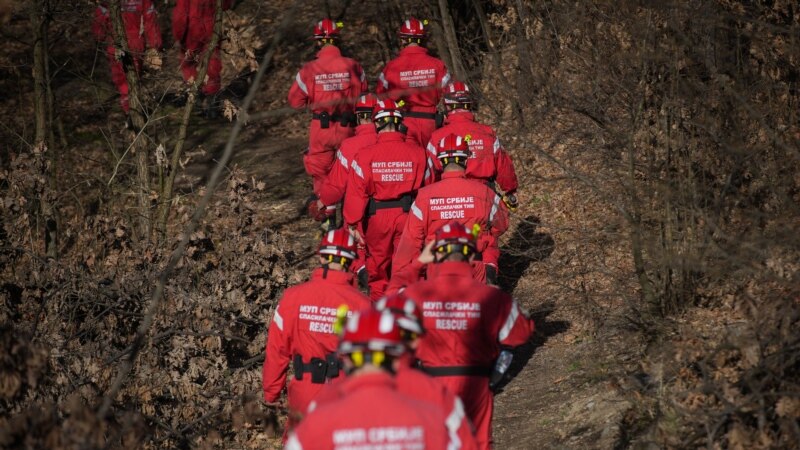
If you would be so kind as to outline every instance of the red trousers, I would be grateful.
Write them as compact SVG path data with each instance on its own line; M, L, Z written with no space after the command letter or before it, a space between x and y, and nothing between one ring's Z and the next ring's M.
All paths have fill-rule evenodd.
M326 385L324 384L315 384L310 382L310 374L305 374L303 381L292 378L288 384L287 393L288 418L284 431L283 438L284 444L288 436L288 432L297 426L307 410L310 403Z
M402 122L408 129L406 134L408 138L414 141L423 148L427 148L429 142L431 137L436 128L436 121L433 119L423 118L405 117Z
M338 123L331 122L326 129L321 128L319 120L312 120L309 132L309 147L303 158L304 165L307 173L312 177L313 187L314 194L318 194L323 185L334 162L336 151L343 140L354 134L354 128L345 126Z
M489 388L489 379L484 376L444 376L435 378L442 382L450 391L462 399L467 417L471 420L475 428L478 448L484 450L491 449L492 439L493 394Z
M210 41L211 37L209 36L208 40L188 40L183 46L180 67L184 81L188 82L195 79L197 75L199 65ZM219 45L211 55L206 75L206 79L201 91L206 95L212 95L217 93L221 87L221 71L222 67L221 62ZM187 58L187 52L191 54Z
M364 239L367 247L366 266L369 276L370 298L376 300L383 296L387 288L391 271L391 260L405 225L407 214L400 208L393 208L389 209L378 209L375 215L370 217L367 222Z

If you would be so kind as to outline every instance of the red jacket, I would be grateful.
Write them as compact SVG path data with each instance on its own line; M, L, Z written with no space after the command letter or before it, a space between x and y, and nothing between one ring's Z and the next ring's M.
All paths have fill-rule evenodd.
M526 343L534 331L534 322L522 313L516 301L498 288L486 285L472 278L472 269L469 263L445 261L437 264L437 269L428 275L428 280L416 283L406 288L405 294L416 302L422 313L426 334L420 338L416 356L425 367L465 366L492 367L500 351L500 345L514 347Z
M451 77L444 63L439 59L429 55L426 48L419 46L407 46L401 50L397 57L388 62L380 74L376 89L377 94L385 94L393 100L404 100L411 111L434 112L442 96L442 90L450 81Z
M448 113L445 126L434 131L428 144L429 160L437 172L441 172L441 165L436 156L436 146L442 139L450 134L454 134L463 137L470 135L469 146L472 153L467 163L466 173L468 178L480 179L489 181L494 180L502 191L506 193L514 193L518 187L517 179L511 158L502 146L493 129L487 125L475 121L473 113L465 110L456 110Z
M308 363L312 357L324 358L328 353L335 352L338 344L338 339L332 330L338 306L347 305L351 311L357 311L371 307L370 300L353 286L353 274L328 269L327 274L323 268L317 268L309 281L286 290L275 311L268 333L265 362L263 368L263 385L265 402L276 402L286 383L286 374L289 363L295 354L302 355L304 363Z
M406 396L433 405L441 410L449 418L447 422L448 431L458 435L462 443L463 448L476 448L472 427L464 412L464 406L460 398L448 390L441 382L419 370L411 368L407 363L400 363L394 378L398 392ZM326 386L315 398L307 410L309 414L319 407L340 399L344 398L346 393L352 389L347 385L358 378L344 378Z
M392 263L393 274L402 271L415 260L426 243L433 239L435 232L446 223L455 220L471 228L475 223L481 227L481 233L478 238L478 250L483 253L488 249L494 251L493 256L484 254L484 263L495 265L500 254L496 254L497 238L508 229L508 210L497 194L482 182L467 179L463 171L442 173L442 180L420 189L412 207Z
M403 134L398 132L385 132L377 134L377 142L360 150L351 164L343 211L344 219L348 225L356 225L363 219L368 201L371 197L378 201L395 200L407 194L414 195L430 175L427 169L426 159L424 150L414 144L406 142Z
M213 32L216 4L216 0L178 0L172 12L172 30L175 41L180 43L185 46L189 42L201 42L210 41ZM227 10L231 8L233 0L223 0L222 5L223 10Z
M161 31L158 24L156 11L151 0L122 0L120 7L129 47L133 52L142 52L145 48L145 42L147 48L161 49L162 43ZM104 3L96 8L92 31L97 41L107 42L109 46L114 46L113 31L108 8Z
M339 150L336 155L337 160L334 163L322 188L319 193L319 197L323 204L330 206L342 201L347 183L350 165L361 148L377 143L377 133L373 123L356 126L355 135L342 141Z
M353 59L342 56L339 48L333 45L327 45L318 51L316 59L305 64L297 74L288 94L288 100L291 107L296 108L309 107L313 113L327 112L331 113L352 112L356 99L367 90L366 79L361 65Z
M315 449L322 450L352 448L443 449L461 449L461 439L447 427L449 418L438 408L431 408L429 403L410 398L398 389L396 380L388 373L382 371L354 376L341 384L341 398L320 406L307 416L289 437L285 450Z

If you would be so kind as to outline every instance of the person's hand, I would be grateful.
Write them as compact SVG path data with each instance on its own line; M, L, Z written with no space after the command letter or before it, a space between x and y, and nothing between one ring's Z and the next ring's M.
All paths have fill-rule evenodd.
M319 199L313 200L308 203L308 215L314 220L319 222L324 221L327 216L327 210L325 206Z
M433 263L435 260L433 249L434 243L435 245L435 240L432 240L428 243L427 243L420 254L417 259L419 263L426 264Z
M514 212L518 209L519 205L518 199L515 194L511 193L506 193L508 194L503 195L502 199L510 211Z

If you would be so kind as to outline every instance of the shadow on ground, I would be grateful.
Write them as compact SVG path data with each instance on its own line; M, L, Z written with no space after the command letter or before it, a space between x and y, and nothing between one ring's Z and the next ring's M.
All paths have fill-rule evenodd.
M531 263L544 260L554 252L555 242L551 235L535 231L540 223L539 217L529 216L520 221L507 243L501 247L499 263L498 285L504 292L513 293L520 279L531 264Z

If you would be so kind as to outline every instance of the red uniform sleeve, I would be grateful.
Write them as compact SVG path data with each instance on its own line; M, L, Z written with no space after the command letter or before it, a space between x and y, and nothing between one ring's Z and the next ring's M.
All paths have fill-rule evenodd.
M513 163L510 157L503 147L499 140L496 137L494 144L494 155L496 171L496 180L499 187L505 193L514 193L518 187L518 183Z
M104 42L109 35L110 25L109 19L108 12L104 7L99 7L95 9L94 21L92 25L92 32L95 37L97 41Z
M293 108L298 109L303 108L308 104L309 98L309 93L307 84L303 74L304 70L300 70L297 74L293 83L289 91L288 98L289 105Z
M403 232L399 241L398 246L392 261L392 278L397 274L404 274L407 278L413 269L406 268L413 264L424 246L425 232L426 221L422 212L428 210L427 200L423 198L418 197L412 205Z
M376 84L376 94L379 96L389 91L390 86L386 74L389 66L388 63L380 73L378 77L378 80Z
M358 78L357 80L354 80L353 86L360 86L357 92L353 92L353 102L355 103L362 93L368 92L368 84L366 76L364 71L361 65L356 62L355 64L354 71Z
M420 263L417 258L414 258L411 263L407 265L399 271L393 271L392 276L386 290L386 295L392 295L404 288L419 281L421 272L425 264Z
M277 401L286 384L288 366L292 357L291 323L293 319L282 313L281 305L279 304L274 314L268 333L265 359L262 374L262 383L265 401L271 403Z
M144 26L145 38L148 48L161 49L162 45L162 39L160 27L159 28L156 9L150 0L144 0L143 2Z
M185 35L188 27L189 13L189 0L178 0L172 12L172 30L175 41L183 44Z
M327 178L319 192L319 196L320 200L324 205L329 206L333 205L341 201L344 195L349 173L347 165L350 163L343 155L340 150L336 154L336 159Z
M348 181L345 193L345 199L343 209L343 215L345 223L349 225L356 225L362 221L369 197L368 191L370 172L365 172L359 163L358 157L352 161L348 177ZM364 166L369 167L365 163Z
M507 231L509 224L509 213L505 204L499 196L493 193L494 196L493 203L488 216L488 222L490 225L490 231L493 236L498 237Z
M502 324L499 330L497 338L499 343L504 346L515 347L526 343L532 335L535 329L533 320L527 317L525 313L521 311L516 301L511 298L509 307L503 308L507 313L501 316Z

